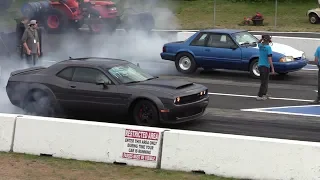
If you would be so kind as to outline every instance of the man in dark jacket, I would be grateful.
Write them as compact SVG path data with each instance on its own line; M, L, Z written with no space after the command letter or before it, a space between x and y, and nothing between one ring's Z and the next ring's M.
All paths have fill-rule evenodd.
M22 37L24 32L25 32L26 28L28 28L28 25L29 19L25 17L21 18L19 23L17 23L16 28L16 34L17 46L17 50L22 60L24 57L23 46L21 40Z

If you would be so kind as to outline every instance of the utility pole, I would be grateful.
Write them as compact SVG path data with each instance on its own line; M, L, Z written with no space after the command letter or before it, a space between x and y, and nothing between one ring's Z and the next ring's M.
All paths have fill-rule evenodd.
M216 0L214 0L214 7L213 12L214 10L213 15L213 28L215 28L216 24ZM320 0L319 0L319 1L320 1Z
M274 23L275 29L277 26L277 18L278 4L278 0L275 0L275 23L274 21L275 25Z

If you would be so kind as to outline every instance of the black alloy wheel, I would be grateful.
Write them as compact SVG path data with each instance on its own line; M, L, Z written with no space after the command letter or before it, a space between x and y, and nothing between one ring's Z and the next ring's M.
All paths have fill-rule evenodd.
M151 102L147 100L140 100L135 106L133 112L133 116L134 120L137 125L146 126L157 126L159 123L159 114L157 109L155 105Z

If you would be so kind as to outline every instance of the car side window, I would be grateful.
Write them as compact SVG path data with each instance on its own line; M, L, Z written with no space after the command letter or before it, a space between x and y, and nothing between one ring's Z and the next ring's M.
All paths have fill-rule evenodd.
M206 40L208 36L208 35L207 33L204 33L200 34L192 41L190 45L193 46L205 46Z
M73 76L72 81L79 82L87 83L91 83L95 84L97 81L98 80L102 80L108 84L112 84L112 81L104 74L99 70L98 69L90 68L77 67L76 69L75 67L75 71Z
M234 44L235 46L235 44L232 39L231 39L229 35L223 34L211 34L209 37L208 41L207 46L211 47L220 48L229 48L233 46Z
M69 68L66 68L62 70L58 73L57 74L56 76L66 80L71 81L72 79L73 74L74 70L75 69L71 67L67 67Z

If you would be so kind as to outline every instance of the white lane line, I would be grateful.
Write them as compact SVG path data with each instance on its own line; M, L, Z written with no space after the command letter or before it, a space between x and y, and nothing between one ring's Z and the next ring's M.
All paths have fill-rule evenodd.
M237 97L252 98L256 98L257 96L246 95L234 94L218 93L213 93L209 92L208 94L220 96L226 96ZM277 100L292 101L308 102L313 102L314 100L299 99L287 98L271 97L270 98L270 99Z
M302 70L311 71L318 71L318 69L312 69L306 68L302 68Z
M264 113L277 114L290 115L303 116L316 117L320 117L320 115L311 114L295 113L286 112L274 111L269 111L261 109L241 109L241 111L254 112L260 112Z

